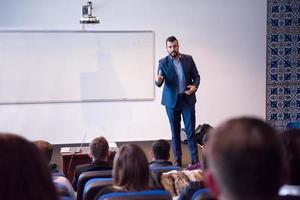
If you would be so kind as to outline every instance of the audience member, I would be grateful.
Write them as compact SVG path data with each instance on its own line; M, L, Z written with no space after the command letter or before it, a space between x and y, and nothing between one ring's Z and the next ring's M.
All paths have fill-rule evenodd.
M48 167L50 171L53 175L60 174L62 175L63 174L59 169L57 164L55 163L51 163L51 160L53 152L53 147L49 142L42 140L37 140L32 142L40 149L46 160L48 164Z
M149 164L150 169L160 167L168 166L172 166L172 162L169 161L170 155L170 145L168 141L166 140L161 139L152 143L152 147L151 152L153 159Z
M65 195L62 193L66 191L60 190L60 187L61 189L60 185L66 186L63 188L66 188L68 195L74 199L75 199L75 193L71 183L70 182L58 168L57 164L55 163L51 163L51 160L53 152L53 145L46 141L42 140L38 140L33 142L40 150L46 159L46 160L48 164L48 168L50 172L52 175L52 179L56 187L61 195L61 196Z
M163 171L159 170L155 170L153 169L158 169L162 167L172 166L172 162L169 161L170 155L169 150L170 152L170 145L168 141L166 140L161 139L156 141L155 141L152 143L151 152L150 152L153 159L152 160L149 164L150 172L150 184L152 188L161 189L163 189L163 186L161 184L161 178Z
M149 182L149 169L148 162L146 156L144 152L138 145L134 144L123 144L117 153L114 160L113 171L113 186L103 188L97 195L97 198L105 194L113 192L122 192L126 191L130 192L147 190L150 189Z
M107 140L103 137L98 137L94 139L93 139L89 145L90 151L90 155L92 158L92 162L88 164L78 165L75 169L75 171L73 179L73 187L77 192L77 185L79 176L84 172L91 171L106 170L110 170L113 168L108 164L109 150L109 146Z
M279 137L275 130L264 122L258 119L244 117L246 118L238 118L229 120L213 131L207 145L207 154L208 168L206 171L206 182L215 196L220 200L270 200L278 199L278 190L283 183L284 167L282 142L281 144Z
M201 149L201 161L196 163L196 164L191 165L193 164L188 165L187 170L193 170L198 169L205 170L207 168L206 153L206 148L205 148L209 138L209 133L211 132L212 128L212 127L208 125L205 132L202 137L202 141L201 144L203 145L198 144L198 145Z
M5 133L0 133L0 163L1 161L0 169L0 200L15 200L19 199L26 200L58 200L58 196L57 194L48 169L47 168L47 164L43 156L36 146L32 143L21 137L16 135Z
M286 131L281 135L282 137L285 149L285 153L286 153L285 157L287 160L289 167L289 174L288 183L282 187L281 188L279 192L280 196L297 196L299 200L300 198L300 175L299 171L300 167L300 129L290 129Z
M191 170L200 169L204 172L207 168L206 148L208 140L210 136L210 132L213 130L211 126L208 127L204 134L202 138L201 153L201 163L197 163L193 165L189 165L187 168L187 170ZM194 193L200 189L206 188L203 182L204 181L193 181L181 192L178 198L178 200L182 200L191 199ZM216 199L212 197L210 193L206 193L206 194L201 197L201 199L199 196L199 199L213 200Z

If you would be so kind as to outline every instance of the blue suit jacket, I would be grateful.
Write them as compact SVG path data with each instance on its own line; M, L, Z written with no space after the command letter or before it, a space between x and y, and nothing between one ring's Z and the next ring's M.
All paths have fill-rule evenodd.
M166 56L166 57L160 60L159 63L158 71L161 71L161 73L164 78L165 79L161 82L155 82L158 87L160 87L164 84L162 99L161 103L167 107L174 108L176 105L178 93L178 80L174 65L172 60L170 56ZM192 56L183 54L180 54L180 58L179 59L183 68L184 73L186 82L186 86L190 85L194 85L197 89L198 88L200 81L200 77ZM189 104L195 104L196 102L196 97L194 92L193 94L189 95L187 95L187 100Z

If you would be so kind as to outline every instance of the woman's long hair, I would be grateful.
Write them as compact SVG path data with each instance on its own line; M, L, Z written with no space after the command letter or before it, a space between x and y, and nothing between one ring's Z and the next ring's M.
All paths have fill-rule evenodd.
M58 199L56 191L52 181L50 173L47 166L46 160L43 156L38 148L34 144L19 136L12 134L4 133L0 133L0 199L7 200L14 200L18 199L27 200L56 200Z
M121 188L122 190L131 191L140 191L149 189L149 169L148 162L146 156L144 152L138 145L134 144L126 144L122 145L117 154L114 161L113 172L114 186Z

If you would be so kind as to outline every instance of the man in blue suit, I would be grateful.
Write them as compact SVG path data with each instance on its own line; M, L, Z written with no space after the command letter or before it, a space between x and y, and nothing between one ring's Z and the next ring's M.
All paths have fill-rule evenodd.
M180 166L182 165L182 155L180 135L181 125L181 114L183 118L187 136L189 150L191 154L192 165L198 162L198 153L195 135L195 107L196 99L195 92L196 92L200 82L200 77L192 56L179 53L179 47L178 40L173 36L171 36L166 39L166 48L169 55L159 61L158 74L155 82L158 87L160 87L164 84L161 104L165 106L169 121L172 133L172 145L174 156L176 160L175 165Z

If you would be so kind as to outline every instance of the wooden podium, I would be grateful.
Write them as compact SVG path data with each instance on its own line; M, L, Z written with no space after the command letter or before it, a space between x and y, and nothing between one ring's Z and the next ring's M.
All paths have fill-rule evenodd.
M72 181L74 174L75 167L78 165L90 163L91 162L91 158L89 156L87 152L82 152L78 153L74 152L76 153L62 153L62 165L63 171L67 179L68 178L72 183Z

